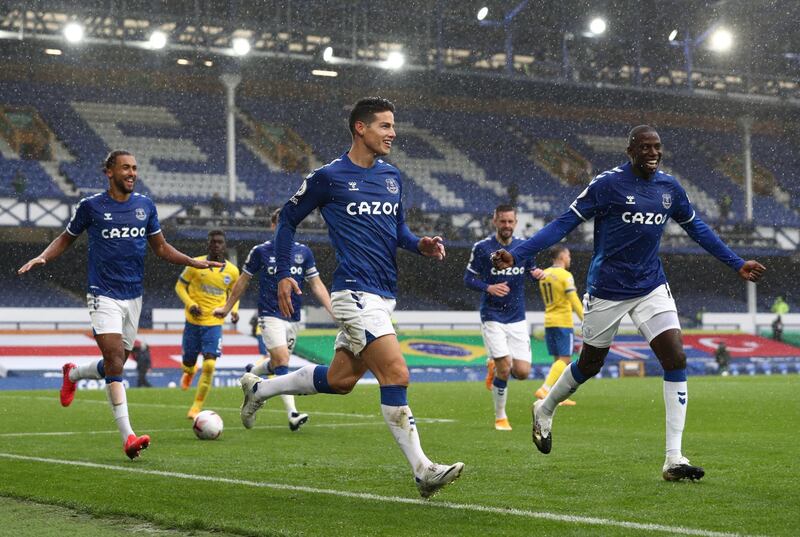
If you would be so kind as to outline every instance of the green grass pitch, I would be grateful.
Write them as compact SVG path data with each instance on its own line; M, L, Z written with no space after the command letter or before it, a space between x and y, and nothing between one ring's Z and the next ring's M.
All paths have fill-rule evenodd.
M128 390L133 427L140 434L152 434L152 445L137 461L127 461L103 392L80 391L70 409L60 408L55 392L0 392L0 497L0 535L50 535L54 520L64 520L56 535L117 535L104 526L115 520L135 521L170 534L349 536L354 535L581 535L770 535L797 535L800 509L800 389L798 376L692 377L684 451L693 463L706 467L706 478L697 483L666 483L660 478L664 439L663 397L660 378L591 380L576 395L578 406L558 409L554 424L552 454L541 456L530 441L530 402L539 381L510 382L509 415L514 431L494 432L491 396L481 383L413 384L408 395L427 455L439 463L465 462L466 469L460 480L430 500L419 499L408 467L380 416L378 387L373 385L358 386L350 396L297 397L298 408L311 414L311 421L296 434L289 431L280 400L271 400L259 414L255 430L243 429L237 414L242 392L235 389L212 389L206 408L218 411L225 421L225 433L216 441L197 441L185 416L193 394L174 389Z

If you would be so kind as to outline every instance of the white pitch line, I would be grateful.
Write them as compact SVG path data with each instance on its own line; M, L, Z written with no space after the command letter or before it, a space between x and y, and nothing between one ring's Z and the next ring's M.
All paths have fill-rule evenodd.
M360 414L354 413L314 411L312 415L364 418L375 418L380 415L375 414ZM181 405L152 403L140 403L128 401L128 406L139 407L165 408L186 409L185 405ZM48 401L56 401L55 397L15 395L8 395L0 394L0 398L37 400ZM456 423L458 420L445 418L421 418L415 416L415 421L422 423ZM107 401L103 400L85 399L81 399L80 403L109 405ZM217 407L212 410L218 411L233 412L239 412L241 408L227 407ZM265 408L259 412L265 412L286 414L286 410Z
M104 430L102 431L62 431L40 432L28 432L0 433L0 438L19 437L40 437L63 436L93 435L112 434L119 435L119 430ZM385 422L374 422L347 423L331 424L320 424L314 423L312 428L331 428L354 427L385 425ZM187 427L181 428L175 428L148 430L144 431L148 434L167 432L185 432L191 430L187 421ZM266 425L253 427L253 429L261 429L265 430L280 429L285 429L288 427L285 425Z
M582 525L614 527L679 535L706 537L759 537L745 534L724 532L658 524L621 521L596 517L589 517L482 505L432 501L394 496L385 496L381 495L285 484L254 481L165 471L141 469L129 466L121 466L28 456L0 452L0 457L8 459L71 466L75 466L164 477L271 489L275 490L327 495L378 502L424 506L425 507L517 516L527 518L548 520Z

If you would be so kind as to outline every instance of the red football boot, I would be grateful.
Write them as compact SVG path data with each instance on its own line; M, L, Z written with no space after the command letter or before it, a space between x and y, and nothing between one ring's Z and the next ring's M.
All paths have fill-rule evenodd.
M133 434L131 434L125 443L124 450L127 456L131 459L139 457L141 450L146 449L150 443L150 439L149 435L144 435L137 437Z
M70 380L69 375L70 371L78 367L73 363L68 363L63 365L62 369L63 377L62 385L60 391L60 401L62 406L65 407L70 406L73 401L76 389L76 383Z

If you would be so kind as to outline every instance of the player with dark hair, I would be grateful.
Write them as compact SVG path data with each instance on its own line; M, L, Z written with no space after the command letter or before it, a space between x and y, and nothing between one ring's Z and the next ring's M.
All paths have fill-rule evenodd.
M464 466L461 462L449 466L432 463L422 450L414 418L407 402L408 371L391 320L397 289L396 247L441 260L446 256L441 237L416 237L405 223L402 202L402 184L398 169L379 158L390 153L395 137L393 104L381 97L358 100L351 113L349 123L353 140L349 151L307 176L298 191L283 207L274 241L276 253L279 309L288 318L294 313L293 294L300 294L299 284L291 275L293 240L296 227L313 209L319 208L324 219L339 263L334 273L331 300L334 316L340 326L331 367L309 365L289 374L266 380L247 372L241 379L244 398L241 410L242 423L249 429L254 425L256 412L269 398L282 394L348 394L369 369L380 383L381 408L385 421L410 465L420 494L428 498L461 474Z
M481 293L480 311L482 336L489 360L486 387L492 391L495 414L495 430L512 431L506 412L506 403L508 395L508 381L510 376L522 380L528 377L531 367L531 348L525 308L525 280L532 277L531 261L524 267L511 267L499 271L492 266L490 256L492 252L504 247L512 247L523 242L522 238L512 236L517 223L516 210L512 205L503 204L495 208L492 221L496 230L495 234L475 243L464 276L465 287Z
M666 459L662 469L663 479L670 481L701 479L705 470L692 464L682 455L681 444L688 401L686 359L677 312L658 253L660 240L667 222L671 218L681 226L693 240L748 281L757 282L766 268L754 260L745 261L733 252L696 214L684 190L675 178L657 170L663 155L661 140L654 127L642 125L630 130L627 151L629 162L598 175L562 215L519 246L492 254L495 268L504 269L533 258L536 253L560 240L581 223L595 218L594 252L588 275L587 292L584 297L583 347L579 359L566 368L545 399L537 401L533 408L533 441L542 453L549 453L552 445L552 421L557 405L601 370L623 315L629 314L642 336L646 338L664 370L663 390L666 414Z
M571 257L569 249L561 243L550 248L549 255L552 265L544 270L539 285L542 298L545 305L545 340L548 350L554 361L542 385L534 394L539 400L544 398L565 369L571 362L574 344L574 330L573 311L582 321L584 314L582 304L577 295L573 276L569 271L571 263ZM560 405L572 406L576 403L570 399L565 399Z
M299 295L293 296L294 313L288 317L283 315L278 305L277 296L278 281L277 276L275 246L272 241L267 241L251 249L243 268L241 277L234 287L226 303L214 310L213 315L223 318L246 290L253 275L259 274L258 324L261 329L260 338L269 354L269 359L254 365L248 364L246 371L258 376L281 376L289 373L289 360L296 343L300 319L301 300ZM312 251L308 246L296 242L292 245L290 274L300 284L307 282L312 292L321 305L333 316L330 300L327 288L319 276ZM298 412L293 395L281 395L287 413L290 431L297 431L309 418L308 414ZM280 208L271 215L272 228L276 229Z
M223 265L218 268L196 269L192 267L186 267L179 277L174 288L176 293L185 306L185 324L182 342L182 366L181 389L188 390L197 371L196 363L199 353L203 356L201 377L198 382L194 401L187 414L187 418L194 419L202 409L206 398L211 388L217 360L222 354L222 345L224 316L219 317L214 315L215 309L224 304L240 276L238 268L225 258L226 248L226 239L224 231L216 228L208 232L207 243L207 254L194 259L215 261ZM238 300L232 304L231 321L235 324L239 321Z
M70 363L63 365L63 382L60 393L61 405L67 407L73 402L77 380L105 378L107 396L123 442L126 455L132 459L138 457L141 450L149 447L149 435L136 436L130 425L125 388L122 382L123 366L134 346L141 309L146 245L168 262L202 269L222 264L209 261L196 260L180 252L166 242L161 231L155 204L146 196L133 192L137 179L137 164L133 155L126 151L112 151L104 161L103 170L109 181L109 190L82 199L65 230L36 257L28 261L17 273L23 274L58 257L71 246L83 231L87 231L89 239L88 305L93 332L103 359L80 366Z

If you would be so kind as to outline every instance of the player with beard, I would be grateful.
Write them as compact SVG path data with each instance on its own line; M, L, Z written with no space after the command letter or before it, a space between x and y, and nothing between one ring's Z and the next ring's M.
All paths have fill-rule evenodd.
M488 372L485 386L492 391L495 414L495 429L501 431L512 431L506 412L506 403L508 395L508 381L510 376L520 380L527 379L531 369L531 346L526 319L525 298L525 280L533 277L529 261L525 267L511 267L501 270L495 269L491 263L491 253L501 248L510 248L522 243L523 239L513 236L517 221L515 208L510 205L500 205L495 208L492 222L496 230L495 234L474 244L464 276L465 287L481 293L480 315L481 319L481 331L488 358Z
M166 242L160 227L155 204L146 196L133 192L138 176L137 161L128 151L117 150L108 154L103 164L103 170L109 181L109 190L81 199L65 230L36 257L30 260L17 271L22 274L53 260L69 248L83 231L88 232L88 289L87 300L93 333L103 359L79 366L69 363L64 365L60 399L62 406L69 406L73 401L77 382L81 379L105 379L107 396L122 439L126 455L133 460L151 443L149 435L135 436L130 424L125 387L123 383L123 365L134 347L142 303L144 260L147 244L160 257L171 263L202 269L223 266L217 262L194 259L180 252Z
M658 253L659 246L667 221L671 218L682 227L693 240L747 281L758 282L766 268L755 260L745 261L733 252L696 214L683 188L674 177L657 170L663 155L661 138L652 126L640 125L629 131L627 152L629 162L598 175L562 215L523 243L508 250L499 250L492 255L496 269L502 270L534 258L538 252L559 241L580 224L594 218L594 248L584 300L583 345L579 359L566 368L547 396L533 405L533 441L542 453L549 453L552 445L552 420L558 404L600 371L623 316L629 315L663 367L663 392L666 414L666 458L662 468L662 476L666 481L695 480L704 477L704 469L693 465L683 456L681 444L688 400L686 360L676 308Z

